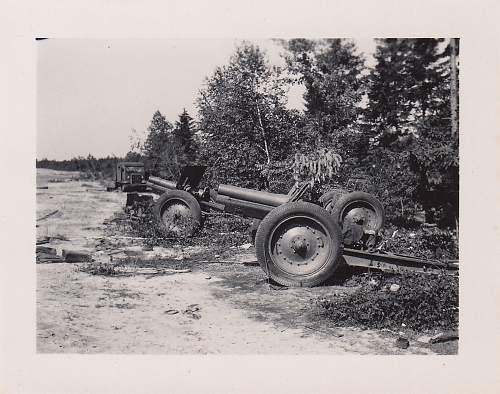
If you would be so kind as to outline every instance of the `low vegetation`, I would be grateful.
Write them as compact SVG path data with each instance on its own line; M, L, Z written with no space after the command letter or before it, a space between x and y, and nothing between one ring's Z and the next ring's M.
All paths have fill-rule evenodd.
M211 246L215 248L226 248L232 246L237 246L247 242L249 236L248 229L251 223L250 219L228 214L212 213L204 216L204 222L200 229L191 237L186 237L180 238L166 232L164 228L153 214L153 207L152 203L145 203L141 207L139 216L135 211L130 212L133 218L132 220L121 223L122 231L133 236L144 238L144 243L149 246L170 246L176 244L181 244L187 246Z
M405 328L420 332L426 331L458 329L458 276L452 276L444 273L438 274L406 273L398 275L390 275L377 273L359 275L350 279L350 284L358 287L353 293L343 297L323 298L315 301L324 316L340 326L354 326L368 328L400 330Z

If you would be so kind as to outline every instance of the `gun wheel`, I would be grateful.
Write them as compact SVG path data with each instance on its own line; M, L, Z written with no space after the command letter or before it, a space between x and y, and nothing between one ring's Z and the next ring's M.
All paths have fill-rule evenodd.
M365 234L375 235L384 227L385 217L383 206L377 198L370 194L362 192L353 192L344 195L338 199L330 213L338 220L338 222L342 229L344 236L344 244L351 245L360 241Z
M316 205L300 201L282 205L271 211L262 221L257 231L255 243L257 256L261 266L271 279L283 285L311 287L319 284L330 278L339 265L342 252L341 232L339 226L332 220L328 212Z
M319 198L319 202L324 209L325 209L330 213L332 213L333 207L334 207L336 202L346 193L344 190L340 189L333 189L326 192Z
M184 191L178 190L172 190L163 194L156 203L154 209L155 215L158 221L167 235L171 235L175 237L185 237L193 235L200 225L201 221L201 209L197 200L190 194Z

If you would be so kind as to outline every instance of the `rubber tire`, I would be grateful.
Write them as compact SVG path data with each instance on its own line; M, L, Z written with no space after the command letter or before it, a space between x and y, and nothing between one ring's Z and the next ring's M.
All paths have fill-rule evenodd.
M162 218L163 208L167 202L173 200L177 200L183 202L190 209L194 224L192 228L186 236L192 236L197 230L200 226L201 222L201 208L199 203L194 196L187 192L182 190L169 190L161 195L155 203L153 207L153 212L154 216L160 225L164 226Z
M307 202L300 201L284 204L273 209L261 222L258 228L255 239L255 245L257 258L261 267L268 275L274 281L282 285L292 287L312 287L320 284L330 279L341 264L342 253L343 249L342 234L338 224L331 220L330 214L320 206ZM301 214L309 216L319 221L327 230L330 235L332 246L330 255L327 259L327 261L318 271L311 275L292 275L279 270L273 263L268 252L268 245L273 228L282 220L287 217L296 214Z
M323 194L318 200L322 207L330 213L337 200L343 195L347 193L347 191L343 189L331 189ZM256 233L262 219L254 219L249 229L249 242L255 244ZM329 203L330 205L329 209L326 208Z
M381 230L385 223L385 214L383 206L379 200L374 196L368 193L364 192L356 191L344 195L338 199L333 208L331 213L337 221L343 231L343 225L341 215L345 207L354 202L358 201L362 201L372 206L377 216L376 227L375 231L377 232Z
M319 198L319 202L324 209L331 213L336 203L341 197L347 193L345 190L341 189L333 189L326 192ZM329 209L327 206L330 205Z

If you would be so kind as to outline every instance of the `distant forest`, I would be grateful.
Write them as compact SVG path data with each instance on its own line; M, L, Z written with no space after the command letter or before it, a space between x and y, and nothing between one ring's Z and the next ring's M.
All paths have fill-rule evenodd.
M103 178L110 179L114 178L114 172L116 167L116 163L122 161L122 158L111 157L101 158L98 159L89 154L87 157L78 157L67 160L47 160L49 159L36 160L36 168L44 168L65 171L79 171L85 173L88 177L97 178Z

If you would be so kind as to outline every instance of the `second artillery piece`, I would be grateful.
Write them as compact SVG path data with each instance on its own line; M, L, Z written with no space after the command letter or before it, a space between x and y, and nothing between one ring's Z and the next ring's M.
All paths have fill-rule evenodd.
M154 206L154 214L167 231L178 236L191 236L202 223L202 212L217 210L254 218L256 255L261 267L275 282L288 286L315 286L330 279L341 264L370 267L393 271L403 269L432 271L438 269L459 269L455 264L416 259L408 256L369 252L365 249L373 244L385 221L384 209L378 199L368 193L358 192L345 193L334 190L323 194L317 201L309 202L303 200L308 184L297 185L287 194L278 194L221 184L216 190L198 187L207 166L186 166L183 170L179 180L175 182L151 176L145 184L160 195Z

